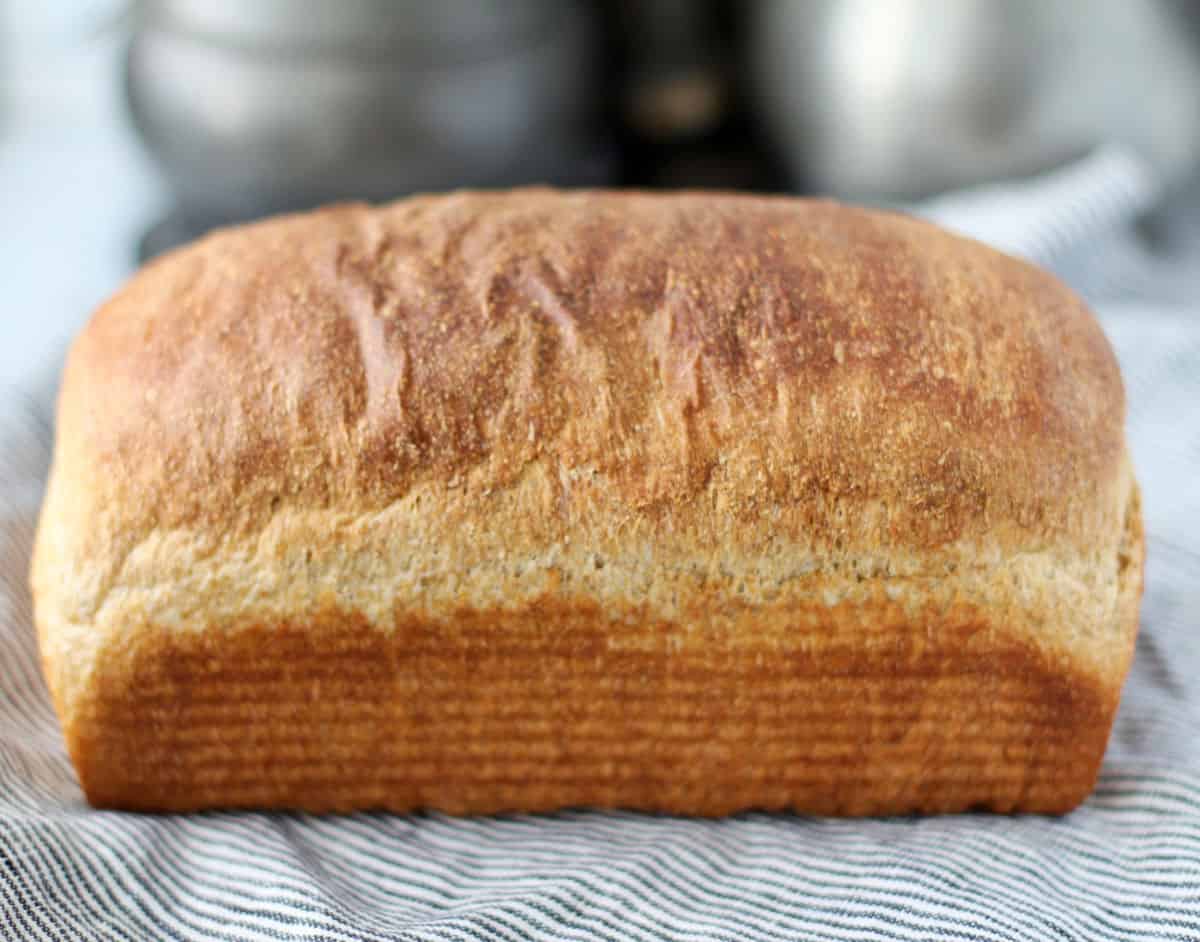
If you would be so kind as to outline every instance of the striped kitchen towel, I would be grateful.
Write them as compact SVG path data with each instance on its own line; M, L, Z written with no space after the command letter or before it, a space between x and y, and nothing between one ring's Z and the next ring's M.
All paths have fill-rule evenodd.
M1131 439L1144 491L1150 554L1143 624L1137 655L1098 789L1085 805L1065 818L980 816L854 821L754 813L713 821L624 813L577 812L464 819L366 814L343 817L241 813L158 816L93 811L84 804L60 740L39 670L25 575L52 430L47 389L10 390L0 411L0 938L25 940L311 939L346 940L817 940L821 939L1094 940L1200 939L1200 311L1200 199L1189 202L1194 213L1156 217L1153 240L1146 236L1145 214L1164 198L1140 164L1123 153L1103 152L1042 179L954 195L918 209L933 218L1058 270L1094 303L1119 353L1129 389Z

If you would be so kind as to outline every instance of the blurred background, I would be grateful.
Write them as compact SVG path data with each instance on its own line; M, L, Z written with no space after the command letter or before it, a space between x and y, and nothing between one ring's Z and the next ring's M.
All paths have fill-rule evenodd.
M0 0L0 256L7 300L0 321L0 380L12 380L32 361L48 358L140 261L220 225L339 199L385 200L416 191L539 183L567 186L707 187L827 194L861 202L904 206L953 190L1050 173L1104 147L1140 161L1169 206L1195 191L1200 157L1200 4L1176 0L420 0ZM1142 226L1152 239L1156 222L1149 213Z

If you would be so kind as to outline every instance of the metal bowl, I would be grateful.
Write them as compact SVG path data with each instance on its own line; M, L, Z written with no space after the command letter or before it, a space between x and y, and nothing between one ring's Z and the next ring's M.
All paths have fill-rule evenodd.
M598 149L593 113L597 82L592 20L584 3L555 0L440 0L435 4L409 0L353 0L341 3L294 0L158 0L144 4L127 56L126 93L134 124L166 175L185 216L192 220L225 222L347 198L381 200L409 192L470 185L491 186L545 180L562 183Z
M887 0L754 0L751 6L750 59L759 112L800 186L853 198L884 201L913 199L955 187L1045 170L1102 144L1124 145L1150 162L1165 181L1177 180L1195 166L1200 136L1200 61L1192 34L1182 24L1177 6L1160 0L1005 0Z

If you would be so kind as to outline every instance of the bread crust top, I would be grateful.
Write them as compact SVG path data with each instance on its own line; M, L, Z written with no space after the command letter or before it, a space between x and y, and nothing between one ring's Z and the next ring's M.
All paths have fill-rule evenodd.
M688 504L720 473L728 525L737 533L772 507L811 495L881 500L891 510L885 538L912 548L956 540L1002 520L1084 548L1096 537L1097 518L1074 510L1111 494L1123 454L1124 397L1117 364L1101 330L1078 298L1053 277L1029 265L911 218L822 202L712 194L655 195L525 190L416 198L375 209L353 204L222 231L149 265L97 313L72 350L60 403L60 447L75 476L105 479L98 492L130 494L124 529L208 525L252 531L280 504L371 509L392 503L421 479L467 480L477 489L503 488L535 460L602 475L629 506L645 514Z

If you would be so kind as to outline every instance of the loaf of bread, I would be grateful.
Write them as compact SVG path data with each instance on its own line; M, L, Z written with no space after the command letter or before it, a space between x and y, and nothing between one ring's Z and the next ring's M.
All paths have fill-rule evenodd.
M1110 346L1082 302L1048 273L912 218L815 201L708 194L567 193L535 189L415 198L377 209L350 204L219 232L147 266L94 315L71 349L60 394L56 448L31 575L45 671L80 782L93 805L118 808L439 809L456 814L598 806L710 815L751 808L854 815L982 809L1065 812L1092 790L1133 650L1144 560L1138 493L1124 440L1124 390Z

